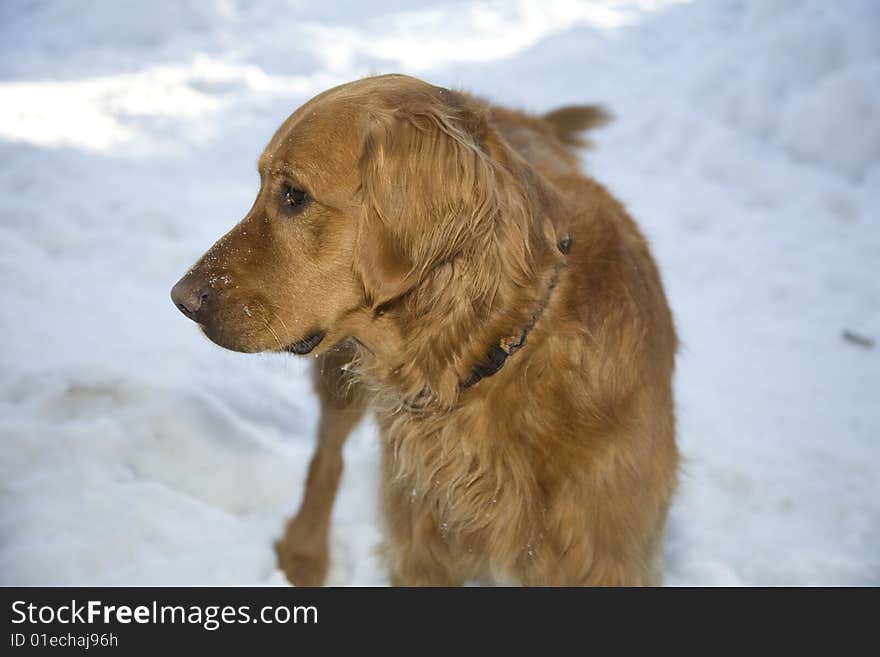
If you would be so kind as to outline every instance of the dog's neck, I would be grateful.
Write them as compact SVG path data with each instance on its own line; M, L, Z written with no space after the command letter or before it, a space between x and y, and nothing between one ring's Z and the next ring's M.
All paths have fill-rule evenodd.
M412 294L401 300L399 306L388 309L383 319L397 336L394 353L379 354L367 344L357 369L376 394L376 407L391 413L432 414L450 412L460 403L462 392L499 371L508 357L521 348L549 302L571 241L567 236L554 247L552 242L531 245L529 267L511 263L499 253L488 254L486 260L479 264L493 284L488 290L466 263L449 263L439 268Z
M461 389L470 388L483 379L492 376L501 370L508 358L521 349L525 344L529 334L537 323L548 304L559 277L559 273L562 263L555 266L553 276L540 303L532 314L528 322L516 333L502 338L490 347L484 360L475 365L466 379L461 382ZM563 255L567 255L571 247L572 239L570 235L566 235L556 246Z

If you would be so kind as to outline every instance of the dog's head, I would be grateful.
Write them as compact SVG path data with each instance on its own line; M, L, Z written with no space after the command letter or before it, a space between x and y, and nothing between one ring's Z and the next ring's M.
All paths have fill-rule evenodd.
M499 237L496 225L499 213L524 213L527 191L512 183L510 153L487 124L482 107L468 97L401 75L368 78L332 89L314 98L291 115L275 133L258 162L261 188L250 212L194 265L172 290L172 300L185 315L200 324L209 338L225 348L245 352L284 350L299 354L318 353L347 336L363 339L362 332L371 329L377 336L394 331L394 327L380 328L385 310L420 284L438 266L456 261L470 267L506 239L509 258L527 259L530 236L513 234L518 230L534 232L524 220Z

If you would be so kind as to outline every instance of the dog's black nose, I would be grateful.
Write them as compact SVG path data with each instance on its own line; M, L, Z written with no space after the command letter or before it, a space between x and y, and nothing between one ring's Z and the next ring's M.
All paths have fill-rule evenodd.
M190 319L197 321L200 314L211 297L212 291L208 283L202 277L189 273L174 285L171 291L172 300L180 311Z

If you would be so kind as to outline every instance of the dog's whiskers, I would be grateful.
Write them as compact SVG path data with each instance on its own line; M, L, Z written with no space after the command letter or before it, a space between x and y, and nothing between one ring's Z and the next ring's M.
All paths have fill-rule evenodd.
M289 329L281 316L278 312L275 312L275 309L281 310L281 307L271 303L272 302L264 302L265 309L269 311L273 317L277 319L281 324L285 331L289 333Z
M277 342L279 351L284 351L284 346L281 341L277 334L265 317L260 316L259 319Z

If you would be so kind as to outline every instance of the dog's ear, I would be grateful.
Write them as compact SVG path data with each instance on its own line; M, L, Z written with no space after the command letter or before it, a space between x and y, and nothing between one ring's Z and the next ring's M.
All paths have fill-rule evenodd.
M486 127L480 116L468 108L452 106L440 96L427 95L395 110L372 115L363 143L358 163L363 201L363 210L356 240L355 265L362 278L370 304L376 307L401 296L417 285L432 268L455 257L466 247L473 248L490 236L492 219L498 209L493 161L480 146L480 130Z
M403 196L404 190L398 187L400 182L391 171L393 165L388 161L395 157L390 151L389 136L390 126L382 126L375 120L363 141L358 165L360 173L363 208L357 233L355 252L355 266L362 278L368 301L375 308L400 296L409 290L415 283L416 269L400 238L400 216L407 210L396 205L404 202Z

